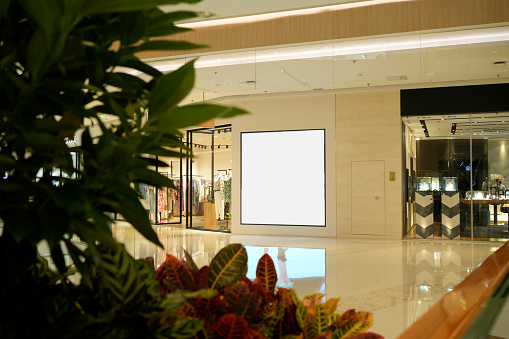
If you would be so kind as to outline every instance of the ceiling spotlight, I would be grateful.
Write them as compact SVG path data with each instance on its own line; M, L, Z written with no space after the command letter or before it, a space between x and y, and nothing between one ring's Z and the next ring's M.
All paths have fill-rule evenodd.
M457 125L456 123L452 123L451 130L451 135L454 135L456 132L456 125Z
M429 137L429 135L426 124L424 120L420 120L421 125L424 133L425 135L425 137Z

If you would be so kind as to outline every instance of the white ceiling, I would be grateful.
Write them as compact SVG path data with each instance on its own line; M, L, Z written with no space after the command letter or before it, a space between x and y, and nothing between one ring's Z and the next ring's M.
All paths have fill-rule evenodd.
M455 115L433 116L406 117L402 120L416 138L423 139L469 139L471 133L473 139L484 139L486 138L509 139L509 112L497 112L495 113L470 114ZM424 121L429 137L425 137L421 121ZM454 134L451 133L452 123L456 123L456 130Z
M163 71L170 71L197 57L195 87L191 94L184 100L184 104L242 95L259 95L279 93L355 89L392 86L403 88L452 83L466 81L484 83L509 82L509 25L496 27L486 27L474 29L381 37L368 37L364 39L279 47L206 55L192 55L171 60L151 60L154 66ZM212 10L220 17L228 17L350 2L357 1L291 0L272 1L264 0L245 2L240 7L237 0L206 0L194 6L187 5L171 6L171 10L190 9L200 11ZM418 120L425 119L431 138L460 137L464 122L461 117L449 116L445 117L421 117L411 118L405 122L417 137L425 138ZM489 129L502 131L509 120L509 113L499 117L493 116L490 124L477 122ZM450 128L453 121L458 124L456 136L450 136ZM475 130L476 138L488 132ZM363 0L368 1L405 1L401 0Z
M195 88L183 103L199 102L230 96L292 92L304 92L390 86L406 87L441 84L465 81L477 81L486 83L509 82L509 26L475 29L453 32L444 32L424 34L415 34L392 37L379 37L353 41L339 41L308 45L290 46L198 56L196 64L196 77ZM153 66L163 71L172 71L197 56L189 56L181 59L151 61Z

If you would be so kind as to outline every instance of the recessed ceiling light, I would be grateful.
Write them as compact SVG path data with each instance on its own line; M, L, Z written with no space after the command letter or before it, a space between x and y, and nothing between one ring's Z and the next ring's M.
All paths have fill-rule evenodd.
M408 80L408 77L405 75L401 75L399 76L389 76L385 78L389 81L405 80Z

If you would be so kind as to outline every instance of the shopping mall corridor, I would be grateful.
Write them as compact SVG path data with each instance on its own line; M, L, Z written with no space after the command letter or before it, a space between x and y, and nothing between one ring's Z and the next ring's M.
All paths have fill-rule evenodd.
M225 233L191 230L173 226L154 226L160 240L165 247L166 252L182 258L182 248L192 254L197 266L206 265L220 249L231 243L242 243L248 251L248 277L253 279L258 259L266 252L273 258L278 274L278 286L293 287L301 298L315 292L325 293L327 297L342 297L337 310L344 311L351 308L374 312L374 324L370 330L389 338L395 338L488 257L501 246L504 242L439 241L421 240L344 239L234 235ZM164 261L165 252L149 242L127 224L119 222L112 227L116 238L126 245L129 252L137 258L153 256L157 265Z

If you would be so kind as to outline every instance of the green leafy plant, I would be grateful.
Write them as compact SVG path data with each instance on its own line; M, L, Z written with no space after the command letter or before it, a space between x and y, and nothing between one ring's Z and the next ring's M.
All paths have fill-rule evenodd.
M273 261L268 254L264 254L259 260L256 271L256 279L252 281L246 278L247 268L247 252L241 244L233 244L227 246L218 252L209 265L198 269L191 256L186 252L183 262L174 256L168 254L165 262L155 271L161 293L174 293L178 291L197 291L207 289L214 291L214 296L210 298L200 296L188 299L182 312L187 316L199 319L203 322L203 328L197 333L196 338L303 338L307 339L324 338L382 338L382 336L365 331L371 326L373 321L372 314L368 312L357 312L352 309L342 313L336 313L339 298L330 299L323 303L324 294L307 295L301 302L293 289L276 288L277 275Z
M153 39L187 30L174 25L176 21L196 17L194 12L165 13L156 6L198 2L192 0L1 0L0 8L0 174L0 199L2 278L0 282L0 338L107 337L124 338L190 338L202 325L201 321L182 315L179 311L188 295L180 293L161 296L146 263L134 260L115 240L110 229L109 213L119 213L148 240L162 247L152 228L136 187L140 183L161 187L174 187L172 181L153 170L156 166L168 166L157 157L184 157L192 155L182 142L182 129L218 117L229 117L246 112L239 109L208 104L180 106L193 87L195 75L192 61L168 75L162 73L137 57L139 52L156 50L189 49L197 46L187 42ZM47 244L58 271L52 271L37 250L41 243ZM65 141L77 137L80 146L71 147ZM79 271L78 283L72 283L68 277ZM70 239L80 239L86 246L78 246Z

